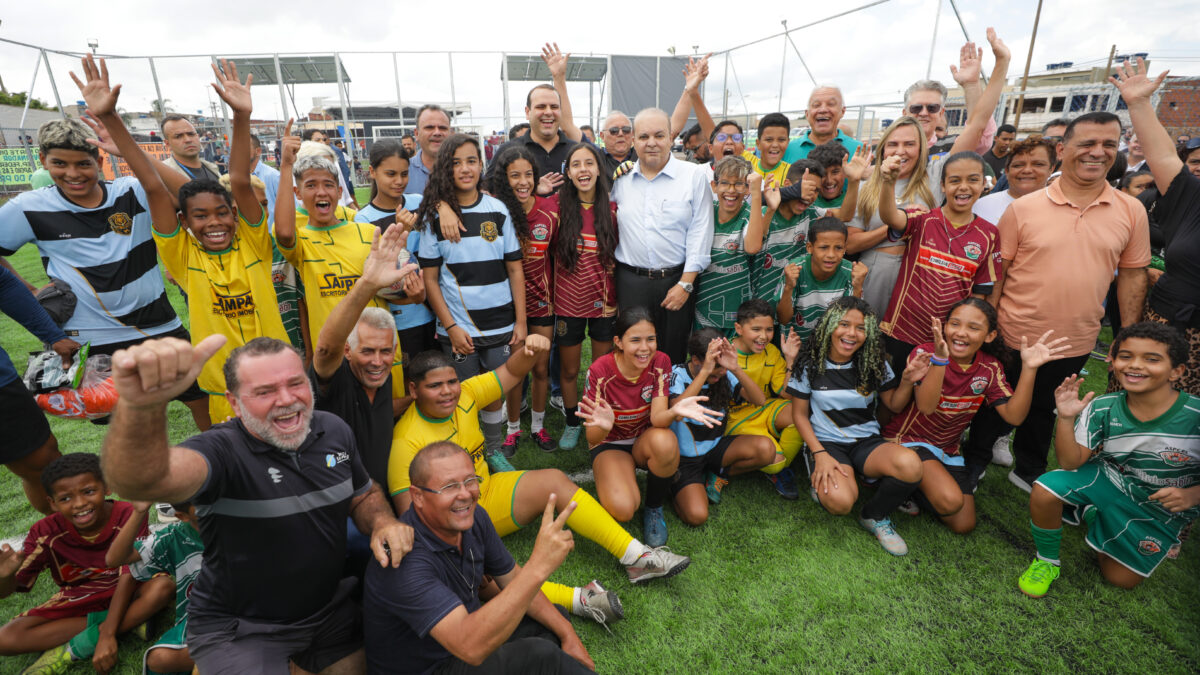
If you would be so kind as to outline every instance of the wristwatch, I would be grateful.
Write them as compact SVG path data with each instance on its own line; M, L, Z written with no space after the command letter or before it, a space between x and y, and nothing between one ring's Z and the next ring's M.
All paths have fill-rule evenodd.
M681 287L688 293L691 294L694 289L694 285L691 283L683 281L680 281L675 284Z

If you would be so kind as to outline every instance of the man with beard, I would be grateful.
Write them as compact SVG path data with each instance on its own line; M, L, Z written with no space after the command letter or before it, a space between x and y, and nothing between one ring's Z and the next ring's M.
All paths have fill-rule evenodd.
M176 338L150 340L113 355L113 379L119 398L102 452L105 472L113 489L127 499L194 503L205 548L202 569L192 588L187 644L201 672L289 673L290 663L312 673L334 666L340 672L363 672L360 613L352 596L355 580L341 578L346 546L346 517L353 517L360 530L371 535L371 549L379 564L396 566L412 546L413 529L396 521L379 487L370 480L359 458L351 429L332 414L313 411L313 396L300 353L283 341L258 337L232 352L224 365L228 399L238 417L171 447L167 439L166 402L191 385L207 360L224 344L225 336L213 335L194 346Z

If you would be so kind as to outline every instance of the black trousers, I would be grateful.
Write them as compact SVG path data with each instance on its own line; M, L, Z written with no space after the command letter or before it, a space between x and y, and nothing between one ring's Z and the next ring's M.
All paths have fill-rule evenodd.
M660 279L648 279L618 264L615 272L615 281L618 305L620 311L639 306L645 307L651 312L656 329L658 349L670 357L673 364L685 362L687 341L693 325L695 314L695 295L691 294L680 310L669 311L660 306L670 289L679 282L683 272Z
M588 673L592 672L561 649L557 637L542 625L526 616L521 621L510 638L478 666L473 666L455 657L449 658L436 668L436 673L450 675L545 675Z
M1039 368L1035 379L1030 410L1024 422L1018 427L1013 441L1014 471L1018 476L1030 483L1046 471L1049 447L1053 436L1056 414L1054 391L1065 378L1080 371L1088 359L1087 354L1049 362ZM975 476L986 468L991 459L992 446L998 438L1010 432L1013 427L1005 422L992 406L988 406L979 411L972 423L968 440L963 449L963 455ZM1021 366L1019 357L1014 355L1011 364L1005 368L1006 379L1015 389L1020 378Z

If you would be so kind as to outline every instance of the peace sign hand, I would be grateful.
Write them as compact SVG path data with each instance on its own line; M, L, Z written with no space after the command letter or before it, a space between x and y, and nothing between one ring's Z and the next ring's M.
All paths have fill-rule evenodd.
M554 511L557 495L552 492L548 497L541 524L532 552L526 566L540 575L542 579L546 579L564 562L566 557L574 548L573 535L569 529L564 529L567 520L578 505L573 501L555 517Z

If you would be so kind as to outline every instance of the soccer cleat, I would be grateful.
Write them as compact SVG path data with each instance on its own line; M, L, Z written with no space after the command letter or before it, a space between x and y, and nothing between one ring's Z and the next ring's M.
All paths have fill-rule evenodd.
M74 660L66 644L45 651L36 661L21 672L21 675L58 675L67 672Z
M821 505L817 490L813 485L810 489L810 496L813 502L819 505Z
M544 452L551 453L557 449L557 444L544 427L531 436L537 446Z
M497 473L516 470L502 453L498 452L493 452L486 456L486 460L492 473Z
M1008 480L1014 485L1026 493L1031 493L1033 480L1027 480L1017 474L1015 470L1008 472Z
M1008 467L1013 465L1013 459L1011 441L1011 437L1006 435L999 438L995 441L992 447L992 454L991 463L1003 466Z
M646 543L652 547L660 547L666 544L668 536L667 527L663 513L663 507L644 507L644 534Z
M634 564L625 568L631 583L636 584L655 578L669 578L683 571L691 562L689 557L676 554L664 547L656 547L648 550L642 554Z
M773 485L780 496L785 499L790 500L797 500L799 496L799 491L795 481L795 475L793 471L790 467L785 467L775 474L767 474L767 477Z
M581 435L582 426L565 426L557 446L561 450L573 450L576 446Z
M519 441L522 433L518 431L513 433L507 434L501 446L501 451L505 457L511 459L515 454L517 450Z
M624 618L623 608L620 601L615 592L605 590L597 580L594 580L581 589L580 603L582 607L576 615L591 619L603 626L607 627L608 623L618 621Z
M556 395L551 395L549 399L549 405L565 415L565 410L561 393Z
M882 547L889 553L895 556L902 556L908 554L908 548L905 542L896 532L890 520L886 518L875 520L867 518L860 518L859 523L865 529L875 535Z
M707 474L705 488L709 502L715 505L720 503L722 491L730 482L726 479L711 472Z
M1018 579L1018 586L1020 591L1031 598L1040 598L1046 595L1052 582L1061 574L1059 566L1040 559L1035 559Z

